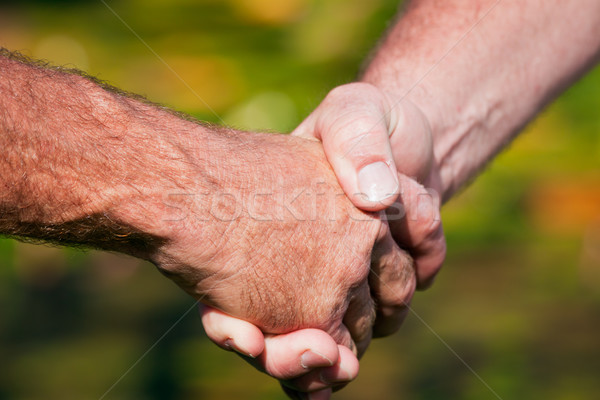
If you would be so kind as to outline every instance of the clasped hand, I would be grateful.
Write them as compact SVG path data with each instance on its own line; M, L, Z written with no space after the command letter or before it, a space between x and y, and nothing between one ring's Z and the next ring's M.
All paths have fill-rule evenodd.
M179 234L156 254L155 263L189 293L210 306L202 311L204 326L209 337L223 348L236 350L256 367L281 380L288 393L311 392L328 397L331 388L354 379L358 371L357 358L364 353L372 337L389 335L397 330L406 314L417 283L426 287L442 262L446 251L439 216L439 200L434 190L429 190L400 171L431 185L435 183L436 173L432 165L431 141L426 120L416 107L407 102L396 102L368 84L352 84L335 89L297 129L292 136L239 133L234 140L223 140L223 145L236 154L236 160L219 160L220 169L227 172L228 179L214 179L215 187L203 202L184 203L190 196L170 196L173 210L191 210L185 218L174 218L173 227ZM198 275L197 265L203 265L203 273ZM218 217L224 213L236 219Z

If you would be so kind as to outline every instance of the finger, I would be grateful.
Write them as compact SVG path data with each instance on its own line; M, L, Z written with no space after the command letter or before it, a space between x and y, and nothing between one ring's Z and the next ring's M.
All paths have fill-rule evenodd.
M229 350L235 350L243 356L245 360L258 369L278 379L292 379L305 374L315 369L332 366L339 363L339 347L335 340L326 332L315 329L303 329L285 334L264 336L258 331L263 345L262 349L249 356L248 353L232 346L239 343L245 344L244 335L256 335L255 326L245 321L235 318L205 305L202 311L202 320L209 338L222 347ZM340 328L340 336L351 343L350 334ZM349 364L352 368L352 360L345 360L344 365ZM258 340L258 335L253 340Z
M292 134L300 136L317 138L321 140L328 160L335 172L343 190L356 206L366 211L376 211L384 209L393 203L398 193L398 184L397 171L389 141L390 127L396 123L390 120L395 116L386 109L387 103L379 90L373 86L365 83L354 83L335 88L330 92L319 106Z
M363 355L371 340L372 336L372 329L376 316L375 309L375 305L373 301L368 283L365 281L359 288L355 289L350 301L349 305L343 320L343 325L346 326L356 346L356 353L359 358Z
M377 305L377 317L373 329L373 337L379 337L390 335L398 330L409 311L409 305L416 287L416 278L413 261L409 254L397 246L386 225L382 230L383 235L378 241L373 251L369 281L372 293Z
M357 358L351 350L344 346L339 345L339 358L335 365L328 367L314 370L302 376L290 380L282 381L282 385L296 391L305 392L309 392L321 390L327 388L337 388L352 381L357 377L359 370L359 362Z
M235 350L242 355L251 357L249 362L260 370L278 379L290 379L306 373L314 368L331 366L335 364L339 358L338 345L330 335L323 331L316 329L304 329L280 335L263 335L255 326L245 321L235 318L210 307L205 307L202 313L202 320L209 338L222 347ZM255 353L248 352L248 340L247 336L254 337L251 344L256 345L260 336L262 347L254 346ZM242 345L242 351L238 348Z
M388 209L387 218L393 236L397 243L408 250L413 258L417 277L418 289L423 289L429 286L442 265L446 255L446 244L440 214L440 195L431 188L427 189L412 179L400 174L400 195L397 203Z
M200 312L203 326L208 337L217 345L227 350L233 350L245 356L253 358L259 355L263 352L265 341L263 334L258 327L246 321L231 316L209 306L200 306Z
M323 331L315 329L304 329L284 334L265 336L265 348L261 355L254 360L248 360L257 368L278 379L292 379L305 374L314 369L333 366L338 362L339 356L338 346L331 336Z

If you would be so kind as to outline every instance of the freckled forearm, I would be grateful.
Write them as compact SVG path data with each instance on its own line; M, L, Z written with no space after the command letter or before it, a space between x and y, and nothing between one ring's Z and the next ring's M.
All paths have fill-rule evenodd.
M597 62L600 54L600 2L593 0L570 2L535 0L524 2L516 0L414 0L391 30L366 70L363 79L380 87L398 97L406 96L420 107L428 117L433 129L435 158L441 173L446 199L458 188L470 180L499 151L547 104Z

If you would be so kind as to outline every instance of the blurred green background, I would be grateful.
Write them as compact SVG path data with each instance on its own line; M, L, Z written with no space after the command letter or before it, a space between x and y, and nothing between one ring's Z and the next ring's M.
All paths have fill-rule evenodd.
M339 399L497 399L511 399L538 398L562 400L596 399L600 388L600 72L598 68L555 102L470 188L450 202L443 211L449 249L448 260L433 289L414 298L414 312L396 336L375 341L363 361L359 378L335 397ZM76 66L114 84L209 121L223 122L242 128L290 132L333 86L351 81L398 7L396 0L170 0L106 0L115 13L100 0L30 1L0 2L0 45L63 65ZM189 308L194 302L147 264L120 255L36 246L0 238L0 399L99 399ZM276 383L210 343L205 337L195 310L186 314L170 332L105 395L104 399L284 399Z

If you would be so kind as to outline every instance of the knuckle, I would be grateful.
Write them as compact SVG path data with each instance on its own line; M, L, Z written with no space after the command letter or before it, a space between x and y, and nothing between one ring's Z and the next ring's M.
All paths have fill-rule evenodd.
M322 121L321 131L330 133L332 139L339 141L338 145L345 147L356 148L360 144L368 144L374 142L379 144L384 143L388 140L387 134L381 134L381 129L382 125L377 116L377 110L370 110L363 107L359 108L350 104L346 104L338 107L335 111L335 115L330 116Z
M327 142L334 144L333 149L346 155L350 154L358 156L379 151L389 141L384 115L378 101L373 98L376 94L371 92L378 89L371 88L369 84L358 84L354 83L338 87L332 90L324 100L322 108L323 112L317 124L317 129L321 134L327 147Z
M388 277L384 277L389 283L384 282L382 293L386 305L391 305L401 307L407 306L415 292L417 279L416 275L414 259L404 252L395 262L396 264L395 268L391 269L393 271Z
M412 279L407 283L399 287L395 290L390 293L386 302L390 306L392 306L400 310L408 306L413 296L416 289L416 279Z
M352 330L352 338L355 343L362 343L366 341L369 342L372 334L372 326L374 325L376 318L376 313L374 301L370 301L370 303L365 309L365 314L360 317L354 322L354 326Z
M426 241L424 243L421 247L419 253L427 256L432 259L432 262L435 266L434 270L436 271L439 270L445 259L447 251L447 245L444 234L441 224L437 228L430 231L426 237Z
M370 96L379 96L379 89L372 85L368 83L362 82L353 82L347 84L341 85L336 87L329 92L325 99L329 101L339 101L340 99L353 98L358 94L363 98Z
M425 188L415 182L411 182L409 186L405 186L406 191L404 193L406 219L412 230L411 236L418 242L425 240L432 240L443 234L443 230L441 218L439 195L433 190Z

